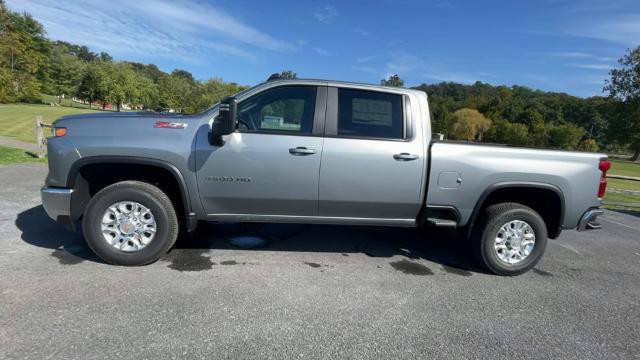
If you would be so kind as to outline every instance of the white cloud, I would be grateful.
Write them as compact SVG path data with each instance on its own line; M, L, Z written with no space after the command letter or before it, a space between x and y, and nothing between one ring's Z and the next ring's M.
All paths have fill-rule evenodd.
M624 44L630 46L637 46L640 42L640 15L634 14L635 15L609 16L603 21L600 20L601 18L585 20L584 22L572 24L566 29L566 33L569 35L597 39L609 41Z
M600 70L609 70L613 67L612 66L608 64L572 64L572 66L579 68L587 69Z
M313 50L318 54L322 56L329 56L334 54L330 51L323 48L318 47L314 47L314 49Z
M391 59L385 64L386 70L384 74L389 75L396 74L401 75L410 73L416 69L423 68L427 65L425 61L421 58L417 56L407 52L403 51L399 51L392 54Z
M356 59L356 62L359 63L365 63L370 62L379 58L381 57L378 55L369 55L367 56L363 56Z
M575 51L576 52L567 51L569 52L544 52L530 53L532 54L545 56L555 58L572 59L577 61L580 60L590 60L604 62L611 62L616 60L615 58L608 56L602 56L591 53Z
M580 52L551 52L547 53L542 53L553 57L568 58L590 58L594 57L594 55L590 53Z
M88 46L95 51L106 51L117 57L126 57L130 55L139 55L151 57L162 57L202 64L206 63L206 57L215 54L244 58L254 58L254 50L286 51L294 47L291 43L275 38L241 22L229 14L213 6L200 4L187 0L178 2L141 0L137 1L113 0L106 2L94 2L90 0L83 0L52 2L45 0L7 0L8 6L14 10L28 12L44 25L47 32L51 38Z
M396 74L403 78L414 78L441 81L451 81L470 84L480 81L487 81L488 78L495 78L496 76L487 72L469 71L467 65L441 59L430 58L405 51L395 51L387 56L375 55L364 56L356 59L356 65L352 67L356 70L381 78L386 78L391 75Z
M329 23L331 22L339 15L335 7L331 5L327 5L320 8L312 14L319 21L325 23Z
M368 31L363 29L357 28L355 28L354 31L358 34L362 36L370 36L371 34L372 33Z
M141 14L155 22L162 22L163 26L167 24L175 24L181 27L190 27L194 31L212 31L229 38L248 44L272 50L285 50L291 47L289 43L276 39L249 26L220 10L210 6L188 1L184 1L179 3L167 1L145 0L138 0L131 2L127 2L131 8L135 9Z
M353 69L370 74L376 76L380 75L380 71L374 67L372 66L354 66Z

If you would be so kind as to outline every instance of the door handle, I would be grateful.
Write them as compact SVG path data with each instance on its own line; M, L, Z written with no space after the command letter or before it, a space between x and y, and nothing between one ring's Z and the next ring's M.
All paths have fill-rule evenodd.
M400 161L408 161L415 160L419 158L419 156L417 155L406 153L401 153L399 154L394 154L393 157L395 160Z
M305 147L298 147L294 148L290 148L289 151L290 154L296 156L300 156L311 155L316 153L316 150L314 149L308 149Z

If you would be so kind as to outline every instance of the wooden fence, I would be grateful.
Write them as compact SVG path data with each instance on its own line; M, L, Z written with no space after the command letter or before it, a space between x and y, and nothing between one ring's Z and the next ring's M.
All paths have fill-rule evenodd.
M51 125L44 124L42 121L42 116L38 115L35 120L36 132L36 136L37 154L38 158L43 158L46 156L47 148L47 138L44 132L44 128L50 129Z

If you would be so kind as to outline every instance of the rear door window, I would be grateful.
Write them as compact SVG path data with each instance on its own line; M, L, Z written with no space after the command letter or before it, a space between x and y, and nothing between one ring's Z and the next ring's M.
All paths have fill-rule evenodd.
M338 135L346 137L378 138L385 139L403 139L405 136L404 126L403 103L401 95L382 93L363 90L338 89Z

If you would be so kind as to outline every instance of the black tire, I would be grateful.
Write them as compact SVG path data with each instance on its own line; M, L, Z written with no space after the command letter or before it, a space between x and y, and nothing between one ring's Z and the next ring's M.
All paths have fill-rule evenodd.
M149 264L157 260L171 248L177 239L179 228L176 212L170 198L156 186L141 181L124 181L107 186L92 197L85 210L83 218L83 234L90 248L102 259L110 264L128 266L136 266ZM134 201L146 207L151 211L156 222L156 232L150 243L140 250L128 252L117 249L106 241L101 232L101 220L108 207L121 201Z
M546 247L547 239L547 229L543 219L537 212L530 208L518 203L499 203L487 207L484 211L474 235L474 246L476 250L476 254L482 264L491 272L498 275L509 276L515 276L526 272L535 266L543 255ZM494 247L496 238L501 227L509 222L515 220L520 220L526 222L531 228L535 236L535 244L530 254L517 264L510 264L500 259Z

